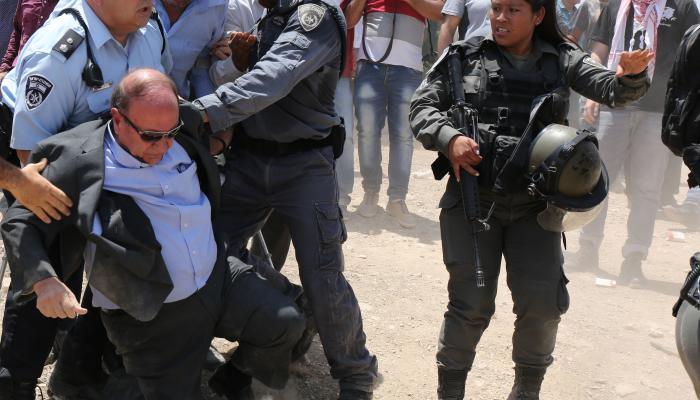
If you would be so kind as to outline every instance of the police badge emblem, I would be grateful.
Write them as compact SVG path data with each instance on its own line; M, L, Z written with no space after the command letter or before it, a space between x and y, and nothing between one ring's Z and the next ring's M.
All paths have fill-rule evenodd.
M47 79L39 75L30 75L27 79L25 93L25 100L27 108L31 110L39 106L48 96L53 88L53 84Z
M320 25L326 11L325 8L316 4L304 4L299 7L298 15L300 23L303 29L307 32L311 31Z

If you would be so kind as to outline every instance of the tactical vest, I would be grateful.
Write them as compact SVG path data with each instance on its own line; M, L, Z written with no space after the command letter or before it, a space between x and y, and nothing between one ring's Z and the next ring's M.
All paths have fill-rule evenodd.
M485 158L477 167L480 185L498 192L517 192L526 189L525 177L528 151L531 143L541 129L552 123L566 124L566 116L568 112L568 91L565 87L564 76L558 55L544 52L537 63L538 72L521 72L510 64L494 42L478 39L459 43L464 55L463 60L463 84L466 102L478 112L480 154ZM533 116L533 109L545 96L552 96L554 100L546 102L544 107L539 107L537 114Z
M534 101L537 97L548 94L564 84L558 56L548 53L544 53L538 62L538 71L534 73L524 73L511 66L500 52L495 44L491 42L484 42L474 54L473 49L467 49L465 55L467 59L476 59L473 67L464 77L465 100L478 111L478 118L479 122L494 128L498 135L503 135L521 137L529 122ZM548 123L562 123L565 121L552 121ZM556 113L565 116L566 111Z

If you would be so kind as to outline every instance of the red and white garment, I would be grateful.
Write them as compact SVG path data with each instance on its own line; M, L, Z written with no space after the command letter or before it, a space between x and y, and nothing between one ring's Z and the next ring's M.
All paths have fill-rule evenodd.
M404 0L368 0L365 7L364 35L365 45L368 55L364 52L363 45L359 45L358 60L379 60L384 56L391 42L391 49L387 58L382 61L383 64L405 66L422 72L422 45L426 19ZM393 44L391 41L393 31Z
M625 46L625 40L628 17L631 8L633 11L633 27L631 41L640 40L639 36L643 36L645 46L641 48L653 50L656 54L658 37L657 32L665 8L666 0L622 0L618 12L616 19L613 38L611 44L607 67L611 70L616 70L620 60L621 54L628 48L633 50L632 46ZM648 70L648 76L652 79L654 74L655 58L649 63Z

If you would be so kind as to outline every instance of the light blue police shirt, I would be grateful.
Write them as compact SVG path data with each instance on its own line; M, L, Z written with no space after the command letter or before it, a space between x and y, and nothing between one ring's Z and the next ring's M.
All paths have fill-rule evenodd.
M13 134L10 147L21 150L33 150L38 142L56 133L94 119L109 109L109 102L113 87L133 68L148 67L165 72L162 62L167 62L169 54L161 55L163 40L155 21L149 21L148 25L129 35L126 46L122 46L111 34L105 25L84 0L72 2L60 2L77 9L84 18L90 34L88 39L95 59L101 70L105 83L103 87L95 89L88 87L81 78L87 59L85 39L67 60L63 54L53 49L66 32L71 28L84 38L85 32L73 15L54 16L29 39L19 56L17 66L3 79L2 88L3 102L14 109Z
M166 299L166 303L177 301L189 297L205 285L213 269L217 259L217 249L211 222L211 208L208 198L202 193L197 175L197 165L188 155L182 146L175 142L160 162L152 166L141 162L130 154L116 142L109 123L105 137L105 172L103 189L132 197L150 221L156 237L162 248L161 253L174 287ZM93 305L112 310L118 307L101 293L93 288ZM86 248L86 262L91 262L94 258L94 244ZM92 234L101 234L102 228L96 216Z
M228 0L193 0L173 25L170 20L161 0L156 0L155 5L166 32L172 57L173 65L170 76L175 82L181 97L190 99L190 83L194 91L194 96L198 97L213 93L215 88L208 75L208 70L211 64L210 48L225 34L224 27L228 5Z

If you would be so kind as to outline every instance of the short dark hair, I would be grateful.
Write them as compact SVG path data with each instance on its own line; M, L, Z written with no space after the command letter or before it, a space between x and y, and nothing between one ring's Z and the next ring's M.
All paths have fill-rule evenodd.
M166 86L171 89L176 98L178 95L176 86L172 79L158 71L146 68L139 68L131 71L122 79L113 91L111 97L111 106L122 111L127 111L132 99L145 96L152 88ZM146 76L130 79L126 78L141 72L139 71L155 71L159 74L149 74L146 80Z

